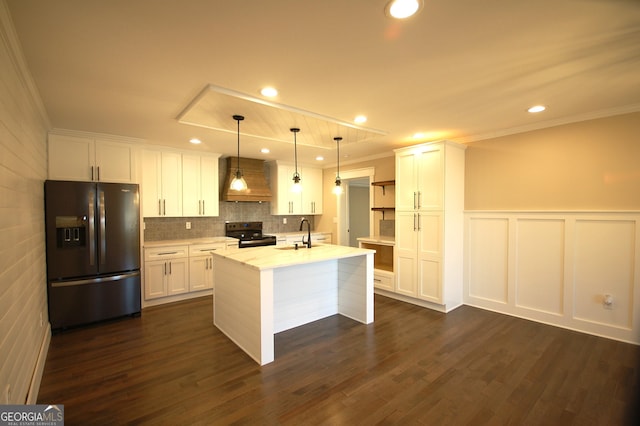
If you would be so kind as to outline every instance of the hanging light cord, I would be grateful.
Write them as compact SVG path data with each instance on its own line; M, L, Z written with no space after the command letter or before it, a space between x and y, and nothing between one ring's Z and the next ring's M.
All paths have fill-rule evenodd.
M291 129L294 134L294 153L295 167L295 171L296 175L298 175L297 162L297 139L296 135L299 130L300 129Z
M343 139L340 137L335 137L334 140L336 140L337 152L337 171L336 180L340 181L339 168L339 163L340 153L339 142Z
M240 145L239 147L240 141L240 121L244 119L244 117L239 115L234 115L233 117L237 122L237 160L236 177L239 177L240 171Z
M295 171L293 179L295 184L299 184L300 178L300 176L298 172L297 163L297 139L296 134L301 130L298 128L290 128L290 131L294 133L294 157Z

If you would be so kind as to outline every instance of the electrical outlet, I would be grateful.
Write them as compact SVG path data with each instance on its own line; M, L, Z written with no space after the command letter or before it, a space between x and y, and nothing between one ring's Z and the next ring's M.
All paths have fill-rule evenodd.
M283 218L283 224L287 224L287 218L285 218L287 217Z
M186 228L187 230L191 229L191 222L186 222Z
M44 326L43 325L43 315L41 311L40 313L40 327Z
M603 299L602 304L604 309L609 309L609 310L613 309L613 297L609 294L605 294L603 297Z

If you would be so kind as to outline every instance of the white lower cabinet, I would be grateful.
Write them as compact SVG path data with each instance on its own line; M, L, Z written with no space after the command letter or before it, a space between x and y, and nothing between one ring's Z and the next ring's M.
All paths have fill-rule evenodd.
M212 244L197 244L189 246L189 291L196 291L205 290L214 288L213 269L213 257L211 253L215 251L225 251L225 243L214 243Z
M394 291L394 281L395 277L394 273L382 270L378 270L374 269L374 287L384 290L390 291Z
M145 249L145 263L144 296L146 300L185 293L189 291L189 279L188 246L168 246L162 247Z
M395 293L394 253L394 242L387 236L386 241L378 240L373 240L370 238L358 238L360 248L375 250L374 259L374 288L384 290Z
M210 294L215 287L214 276L214 262L212 252L219 251L233 250L238 248L237 242L223 239L217 241L202 243L198 242L172 246L144 247L144 298L147 306L171 302Z

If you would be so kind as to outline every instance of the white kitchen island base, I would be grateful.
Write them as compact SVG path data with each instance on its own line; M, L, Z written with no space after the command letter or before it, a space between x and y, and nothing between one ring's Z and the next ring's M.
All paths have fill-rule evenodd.
M340 314L366 324L374 321L373 299L373 251L332 245L318 245L311 249L283 250L274 246L250 248L226 253L214 253L215 289L214 298L214 324L259 364L263 365L274 361L274 334L292 328L336 314Z

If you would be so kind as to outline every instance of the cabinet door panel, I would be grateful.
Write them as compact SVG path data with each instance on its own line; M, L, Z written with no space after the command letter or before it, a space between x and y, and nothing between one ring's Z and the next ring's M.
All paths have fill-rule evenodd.
M442 303L441 269L441 261L433 260L420 259L419 268L419 298L436 303Z
M95 145L96 167L94 179L103 182L127 183L134 182L133 153L132 147L126 144L115 143L108 141L96 140Z
M201 167L200 156L182 155L182 188L183 206L182 210L183 216L192 217L201 215L202 208L201 201L201 181L200 177L201 173Z
M157 217L162 215L161 204L161 153L154 151L143 151L142 156L142 183L141 187L142 213L143 217Z
M188 265L186 259L173 259L167 261L169 270L167 277L168 277L168 289L167 294L171 295L189 292L188 291Z
M440 213L431 214L419 213L418 216L419 238L419 251L421 256L441 257L442 247L442 214Z
M217 157L203 157L201 159L201 177L200 175L201 185L202 215L210 217L219 215L219 194L218 161Z
M189 280L190 284L189 286L191 291L196 291L206 289L207 287L208 278L207 275L210 269L209 268L211 256L199 256L197 257L190 258L189 276Z
M144 291L146 300L162 297L167 295L166 279L165 272L165 261L153 261L145 263Z
M396 198L395 203L396 211L409 210L414 210L417 205L417 190L415 172L415 155L412 153L405 153L396 157Z
M92 139L72 136L49 135L48 143L49 153L49 179L58 180L87 181L92 181L92 169L95 160L94 143Z
M302 171L302 175L304 179L304 183L302 195L302 214L322 214L323 205L322 198L323 194L322 187L322 170L313 168L304 168Z
M439 148L420 153L419 158L417 177L418 175L419 209L436 210L441 210L443 207L443 151Z
M396 292L408 296L417 297L417 251L417 214L412 212L396 212L396 219L395 263L396 279Z
M163 215L168 216L177 217L182 216L182 178L181 155L178 153L171 153L163 152L161 156L162 158L161 163L162 165L161 170Z

